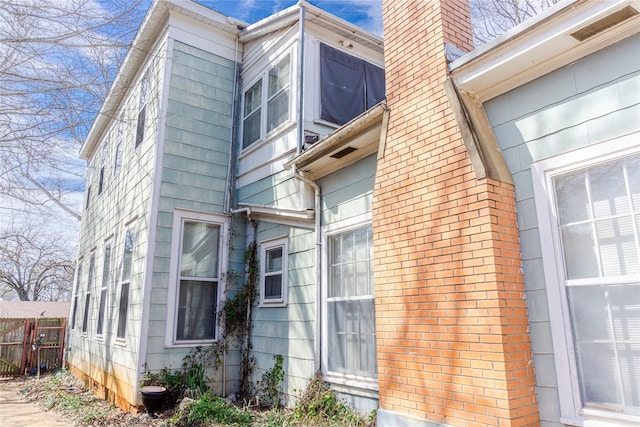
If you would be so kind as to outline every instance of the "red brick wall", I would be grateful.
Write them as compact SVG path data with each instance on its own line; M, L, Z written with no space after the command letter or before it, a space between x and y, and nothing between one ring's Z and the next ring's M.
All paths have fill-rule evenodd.
M512 185L486 179L477 181L443 88L447 72L444 43L453 44L466 51L472 48L468 3L457 0L383 0L387 101L391 110L385 151L378 163L374 193L373 213L380 404L381 409L450 425L471 426L531 426L539 423L515 210L514 191Z

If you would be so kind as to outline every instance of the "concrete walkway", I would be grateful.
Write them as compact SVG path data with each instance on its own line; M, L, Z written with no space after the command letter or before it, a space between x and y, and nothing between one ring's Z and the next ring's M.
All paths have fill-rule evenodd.
M62 421L60 415L52 412L47 412L34 403L28 401L21 396L15 388L10 386L2 381L0 381L0 426L5 427L20 427L27 426L50 427L69 427L73 424Z

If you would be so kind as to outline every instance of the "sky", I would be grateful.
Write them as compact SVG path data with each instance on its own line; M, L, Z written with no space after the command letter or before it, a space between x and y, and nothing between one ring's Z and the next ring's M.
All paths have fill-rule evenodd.
M316 0L308 2L315 6L378 35L382 36L382 23L381 0ZM298 0L198 0L196 1L227 16L241 20L249 23L253 23L298 3Z

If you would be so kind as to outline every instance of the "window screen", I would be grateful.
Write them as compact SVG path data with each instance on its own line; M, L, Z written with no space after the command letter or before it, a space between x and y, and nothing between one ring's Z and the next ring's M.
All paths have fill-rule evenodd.
M640 283L631 278L640 276L640 154L553 177L565 272L565 282L573 335L573 340L582 398L584 405L636 414L640 414L640 295Z
M321 63L321 119L341 125L346 123L366 110L384 99L385 89L384 70L369 63L321 43L320 49Z

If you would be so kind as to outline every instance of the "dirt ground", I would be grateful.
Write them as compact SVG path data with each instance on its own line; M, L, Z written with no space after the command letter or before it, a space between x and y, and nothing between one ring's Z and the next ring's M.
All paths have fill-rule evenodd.
M174 414L159 414L156 419L149 418L143 414L128 414L100 399L96 398L90 390L86 390L68 371L55 374L44 374L39 380L34 377L24 377L0 380L0 426L5 427L20 427L27 426L50 427L91 426L167 426L169 416Z

